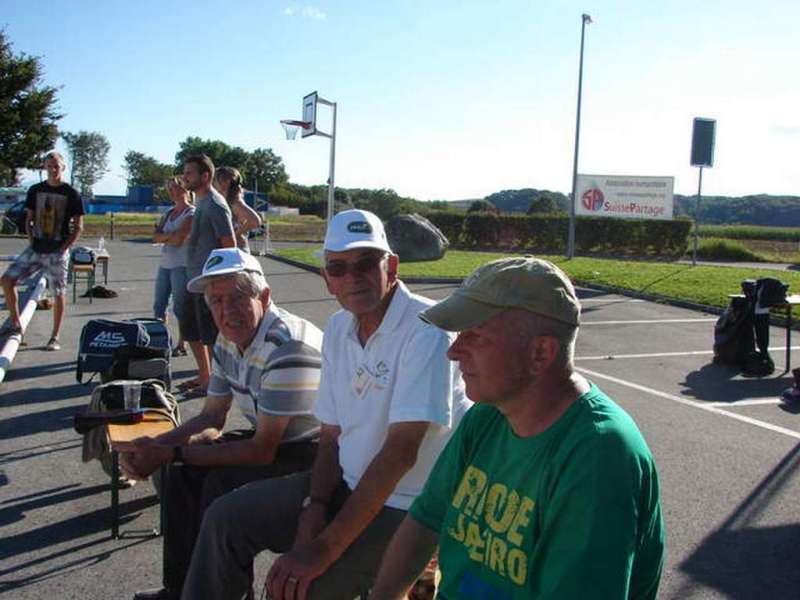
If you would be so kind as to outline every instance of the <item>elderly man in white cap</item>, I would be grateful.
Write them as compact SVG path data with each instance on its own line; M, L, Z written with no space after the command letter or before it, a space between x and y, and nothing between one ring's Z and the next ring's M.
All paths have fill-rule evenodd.
M322 424L318 455L310 475L304 474L250 484L216 501L207 511L184 591L184 599L240 599L251 593L250 567L254 556L265 549L284 554L273 563L266 584L271 600L350 599L371 587L383 550L426 480L429 471L467 406L458 369L444 355L451 340L448 334L419 320L416 314L434 303L410 292L398 278L398 258L390 250L382 223L374 214L357 209L338 213L330 222L324 243L325 265L322 273L330 293L334 295L343 309L332 316L325 329L321 381L314 412Z
M188 290L204 295L220 333L214 348L210 384L202 411L171 432L119 446L123 471L130 477L143 479L163 464L168 464L165 481L164 588L136 593L134 598L143 599L179 599L204 511L215 498L251 481L280 476L310 469L316 453L320 424L311 412L319 384L322 332L311 323L277 307L270 299L270 291L257 258L237 249L218 249L211 252L200 275L189 282ZM222 433L234 399L253 429Z
M663 561L664 537L657 471L650 452L635 423L625 411L573 369L573 352L579 324L580 304L568 277L552 263L530 257L495 260L476 270L452 296L421 313L421 317L443 329L460 333L448 352L451 359L461 364L468 397L476 402L438 460L424 489L388 548L371 599L401 598L438 544L442 578L438 594L445 598L656 599Z

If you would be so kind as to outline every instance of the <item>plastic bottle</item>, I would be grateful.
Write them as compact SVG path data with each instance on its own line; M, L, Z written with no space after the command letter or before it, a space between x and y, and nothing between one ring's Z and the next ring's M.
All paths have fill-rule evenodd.
M101 236L98 241L98 250L102 252L103 251L105 250L105 241L104 236Z

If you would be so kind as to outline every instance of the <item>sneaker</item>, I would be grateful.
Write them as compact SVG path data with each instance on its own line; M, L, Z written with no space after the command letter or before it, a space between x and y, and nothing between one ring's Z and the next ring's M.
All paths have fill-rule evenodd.
M44 348L47 351L57 351L61 349L61 345L56 337L51 337L47 344Z

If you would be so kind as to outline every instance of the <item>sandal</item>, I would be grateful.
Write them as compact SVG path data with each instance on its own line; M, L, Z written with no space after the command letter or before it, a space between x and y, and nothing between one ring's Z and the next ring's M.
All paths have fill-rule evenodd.
M188 400L205 397L207 394L207 389L197 386L180 393L180 398L183 400Z
M181 346L176 346L171 352L172 356L187 356L187 351L185 347Z
M189 390L195 388L199 387L199 381L196 379L192 379L184 382L176 386L176 389L181 392Z
M61 346L57 337L52 337L48 342L44 348L44 350L49 351L57 351L61 349Z

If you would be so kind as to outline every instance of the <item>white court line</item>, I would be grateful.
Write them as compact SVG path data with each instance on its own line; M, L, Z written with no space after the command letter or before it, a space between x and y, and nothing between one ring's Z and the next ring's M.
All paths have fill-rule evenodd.
M707 404L710 406L714 406L723 408L726 407L751 406L763 405L778 404L782 403L781 399L776 397L774 398L759 398L729 402L711 402Z
M715 414L721 415L753 425L767 430L785 435L796 439L800 439L800 432L789 429L762 421L743 415L723 410L719 407L688 400L683 398L631 382L580 367L576 367L577 370L592 377L605 380L649 394L669 400L684 405L689 406Z
M574 361L591 361L617 359L659 358L664 357L672 357L702 355L709 355L713 354L713 350L705 350L701 351L670 352L658 353L624 354L599 355L575 357ZM768 350L776 353L785 351L785 346L780 346L776 347L769 347ZM800 346L791 346L789 350L799 350Z
M696 319L665 319L643 320L624 320L602 321L582 321L580 325L581 327L593 325L615 325L638 324L650 324L673 323L701 323L716 322L718 318L708 318Z
M587 356L577 357L574 358L575 361L589 361L598 360L619 359L642 358L649 358L672 357L680 356L703 355L708 355L713 354L713 350L705 350L703 351L667 352L661 353L624 354Z
M621 303L640 303L645 301L641 299L637 299L621 297L604 297L600 296L600 297L585 298L580 300L581 304L592 302Z

